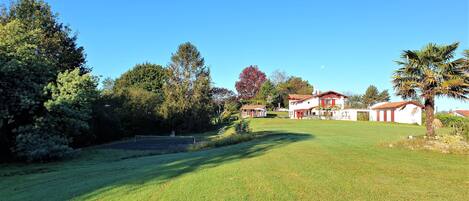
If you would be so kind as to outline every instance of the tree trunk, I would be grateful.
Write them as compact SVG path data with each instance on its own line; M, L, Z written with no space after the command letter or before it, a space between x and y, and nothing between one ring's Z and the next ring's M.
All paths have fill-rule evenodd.
M433 128L434 114L434 97L430 97L425 99L425 104L424 102L425 107L426 119L425 126L426 124L426 133L427 137L434 137L435 135L434 126Z

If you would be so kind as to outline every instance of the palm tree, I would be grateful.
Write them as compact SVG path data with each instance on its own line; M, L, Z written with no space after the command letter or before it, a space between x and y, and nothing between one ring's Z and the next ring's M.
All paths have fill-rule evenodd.
M393 86L397 94L404 99L408 99L421 97L424 101L426 116L426 135L429 137L435 137L435 132L432 125L434 118L435 97L445 97L443 96L467 101L469 89L469 63L467 59L460 58L455 60L453 58L459 43L455 43L448 45L438 45L430 43L421 50L407 50L402 53L401 60L396 63L401 66L393 75Z

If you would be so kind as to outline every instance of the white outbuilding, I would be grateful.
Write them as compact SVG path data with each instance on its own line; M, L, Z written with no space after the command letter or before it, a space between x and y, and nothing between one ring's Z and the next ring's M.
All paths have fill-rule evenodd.
M241 108L241 114L242 118L249 118L266 117L267 115L266 105L243 105Z
M384 102L376 104L371 107L370 117L370 121L388 122L392 122L412 124L416 124L421 125L422 123L422 113L423 105L415 101L401 101L399 102Z

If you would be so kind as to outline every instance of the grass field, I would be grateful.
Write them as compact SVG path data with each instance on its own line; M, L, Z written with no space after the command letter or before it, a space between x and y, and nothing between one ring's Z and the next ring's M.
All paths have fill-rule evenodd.
M469 196L469 155L448 155L431 152L405 150L387 147L385 142L391 142L409 135L424 134L424 128L419 126L361 122L306 120L301 121L277 118L273 119L252 119L251 124L254 132L272 132L273 134L245 143L203 151L161 155L145 156L149 152L99 150L91 149L85 150L80 157L69 161L48 164L19 166L15 165L4 165L0 167L0 200L201 200L466 200Z

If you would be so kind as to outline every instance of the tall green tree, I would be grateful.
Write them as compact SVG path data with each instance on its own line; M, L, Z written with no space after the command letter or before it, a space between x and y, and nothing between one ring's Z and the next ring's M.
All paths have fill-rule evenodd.
M225 103L228 101L236 98L236 94L233 91L226 88L218 87L213 87L211 90L211 92L213 100L214 103L217 108L217 115L220 115L224 109Z
M81 145L86 144L86 139L91 139L91 137L84 135L92 135L89 131L89 122L91 118L92 106L98 95L97 86L98 79L89 73L83 74L81 75L80 69L76 68L75 70L67 71L58 74L56 82L49 83L45 89L47 93L49 93L51 98L44 103L50 118L54 118L53 120L55 124L52 129L56 132L67 136L76 145Z
M376 86L372 85L370 85L367 89L365 93L362 97L362 101L365 106L368 107L374 104L381 102L386 102L390 100L390 96L388 90L384 90L380 92L379 91Z
M312 94L313 90L313 86L306 80L301 79L303 78L292 76L285 82L277 85L277 90L279 94L281 97L283 104L284 108L288 106L288 94Z
M20 126L30 124L33 120L34 115L39 114L44 111L43 102L48 98L43 94L43 89L49 82L54 80L55 72L53 64L46 58L42 56L42 50L38 45L42 39L42 30L38 29L31 30L24 24L18 20L14 20L4 24L0 24L0 124L0 152L1 158L12 158L13 154L11 150L15 143L15 136L18 134L14 132Z
M268 106L266 107L273 108L279 101L280 97L276 88L274 84L268 79L262 84L260 89L256 97L256 101L261 102L259 103L265 104Z
M469 89L469 67L465 58L453 59L459 44L455 43L448 45L438 45L431 43L419 50L407 50L402 53L401 60L396 63L402 67L396 70L392 78L394 87L396 94L405 99L420 97L424 99L424 103L426 116L426 135L432 137L436 134L432 125L434 119L435 97L448 97L467 101Z
M101 93L104 94L112 94L114 88L115 82L115 80L109 77L105 78L101 83L102 83Z
M85 66L85 56L82 47L78 47L76 43L76 35L71 34L71 30L58 21L57 15L52 13L49 5L43 1L31 0L18 0L7 6L3 5L0 15L0 134L0 151L3 158L26 152L18 151L19 144L29 144L20 142L23 139L42 147L37 149L34 153L64 153L56 150L66 150L56 146L70 140L65 137L61 139L53 134L56 130L44 129L53 112L48 110L44 103L51 99L52 93L44 93L43 89L49 83L56 83L58 73L79 68L81 76L90 70ZM25 137L27 133L42 136L41 138ZM44 132L51 133L50 137L45 137ZM44 151L53 149L57 151Z
M12 21L17 20L24 24L28 31L37 30L42 30L41 35L42 39L35 44L44 51L41 53L52 63L56 71L61 72L78 68L83 73L91 71L86 65L86 56L84 52L84 48L80 46L76 43L77 38L76 34L73 34L69 26L65 25L58 20L58 15L54 13L48 4L41 0L18 0L12 2L9 6L3 5L4 8L0 14L0 23L5 24Z
M386 102L390 101L390 96L388 90L384 90L380 92L378 96L377 102Z
M370 106L376 103L378 98L379 98L379 92L376 86L372 85L370 85L367 89L365 93L362 97L363 102L366 106Z
M114 84L114 90L119 91L125 88L140 88L154 93L161 94L162 92L162 87L164 83L167 76L166 70L160 65L153 64L149 63L144 63L142 64L137 64L130 70L121 75L119 78L117 78Z
M164 101L161 108L161 113L169 125L170 129L174 131L181 131L202 130L210 126L210 120L213 108L211 90L211 84L210 71L205 65L204 59L193 44L187 42L180 45L176 53L172 54L171 62L168 67L168 78L166 83L163 87L164 97Z
M47 112L41 116L35 116L32 124L25 125L18 128L18 134L16 137L16 145L14 149L18 156L23 157L30 161L42 161L64 157L71 150L70 146L78 146L85 145L94 138L89 131L90 127L88 122L91 120L92 108L92 104L97 97L98 93L96 89L97 83L97 79L88 73L81 75L81 71L77 68L72 71L66 71L59 74L56 81L48 84L44 89L46 93L50 94L50 99L45 102L44 105Z
M363 96L358 94L353 94L351 93L346 95L348 96L346 104L348 108L361 109L367 108L367 104L366 106L363 102Z

